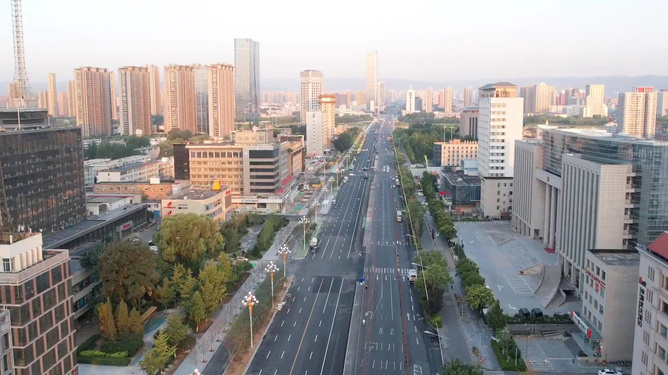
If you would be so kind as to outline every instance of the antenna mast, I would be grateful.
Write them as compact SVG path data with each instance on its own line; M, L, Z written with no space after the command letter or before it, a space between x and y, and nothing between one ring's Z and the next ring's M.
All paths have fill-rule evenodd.
M25 60L25 53L23 33L21 0L11 0L12 16L13 36L15 63L15 73L14 80L10 86L10 99L7 103L8 108L21 109L33 108L36 107L36 101L31 88L27 75Z

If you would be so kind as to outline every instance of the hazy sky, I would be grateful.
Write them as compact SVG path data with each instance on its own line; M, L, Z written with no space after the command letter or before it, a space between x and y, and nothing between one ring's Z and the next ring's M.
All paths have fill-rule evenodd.
M271 79L295 78L304 69L321 69L327 77L364 77L364 54L371 49L379 50L379 77L421 80L534 77L668 74L668 45L666 20L668 0L479 0L343 0L329 1L307 0L221 0L215 1L193 0L23 0L23 16L28 74L32 82L44 82L48 72L56 72L59 82L73 78L73 68L80 66L97 66L115 69L122 65L234 62L233 38L249 37L260 42L261 77ZM0 82L12 81L14 72L9 0L0 4Z

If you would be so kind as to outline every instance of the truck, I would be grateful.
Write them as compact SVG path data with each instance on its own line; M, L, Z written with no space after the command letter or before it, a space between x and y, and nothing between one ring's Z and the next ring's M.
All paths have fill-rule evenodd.
M397 210L397 214L396 219L397 222L401 222L402 220L402 214L401 210Z
M309 251L314 254L317 252L318 245L318 241L316 237L313 237L310 241L309 247Z

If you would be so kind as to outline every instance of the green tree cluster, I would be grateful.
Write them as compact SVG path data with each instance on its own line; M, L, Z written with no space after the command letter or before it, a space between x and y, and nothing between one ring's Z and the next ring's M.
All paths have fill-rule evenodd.
M369 115L359 115L345 114L342 116L337 116L336 119L336 124L346 124L359 122L366 121L372 121L373 117Z
M448 287L452 282L452 278L449 272L446 261L441 252L436 249L431 251L420 251L418 259L421 263L422 269L415 284L416 289L418 290L420 301L428 315L435 315L439 313L442 307L443 299L443 295Z
M548 122L549 124L570 125L579 125L602 126L611 121L609 117L596 116L591 118L585 118L574 116L562 117L543 115L530 115L524 117L524 125L542 125Z
M192 214L180 214L169 217L163 220L160 231L159 240L160 248L159 253L162 261L172 265L179 263L183 265L194 272L199 270L205 259L214 259L222 250L224 245L224 241L223 237L219 231L218 225L210 218L191 213Z
M99 275L103 294L111 298L114 302L127 301L135 308L140 308L144 297L150 296L155 288L159 277L156 267L156 257L146 244L121 240L106 247L99 257Z
M281 219L279 216L273 214L269 214L266 219L264 225L259 234L256 243L250 252L250 256L257 258L261 257L263 253L269 249L273 243L275 236L278 231L282 227L286 224L286 220Z
M333 143L334 146L336 150L340 152L344 152L351 148L353 144L354 140L353 136L349 132L345 132L341 134L340 134Z
M457 360L447 363L444 365L442 373L444 375L483 375L483 370L479 365L467 364L457 359Z
M112 143L107 140L102 141L99 145L94 143L90 144L84 151L84 156L86 160L100 158L104 158L117 159L129 156L136 155L140 153L137 148L149 146L151 140L147 137L142 137L130 136L125 140L125 144L121 143Z
M171 357L175 357L177 346L170 344L170 338L169 334L162 330L156 335L154 342L154 346L145 356L140 365L148 374L152 375L160 371L164 368Z
M189 130L176 129L172 129L167 135L167 139L159 145L160 149L160 157L166 157L173 156L173 144L189 141L187 142L200 142L206 139L210 139L208 134L194 134Z
M427 172L424 172L421 181L422 190L428 203L429 210L435 222L440 235L447 241L449 241L457 237L457 233L453 221L446 211L442 201L436 197L436 191L437 177Z
M121 299L114 316L111 300L107 298L107 301L98 305L97 310L98 314L100 331L105 339L109 341L116 341L119 337L126 338L133 335L140 338L144 332L144 328L139 311L134 308L128 315L128 305Z

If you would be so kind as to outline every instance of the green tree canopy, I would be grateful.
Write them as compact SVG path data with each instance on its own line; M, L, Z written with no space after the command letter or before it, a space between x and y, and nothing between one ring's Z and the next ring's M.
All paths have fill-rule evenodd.
M139 308L142 297L151 295L156 286L159 277L156 268L156 260L155 255L146 244L136 242L122 241L108 246L100 257L100 280L102 284L102 293L117 301L124 300L129 302L131 306Z
M192 298L189 314L190 321L196 326L196 332L200 331L199 330L199 323L203 321L206 317L206 312L204 303L201 295L199 291L197 291L193 294Z
M493 303L486 316L487 324L496 334L506 328L508 321L508 317L501 308L498 300Z
M108 297L107 301L98 305L98 313L100 328L100 330L104 338L111 341L115 340L117 336L116 324L114 319L112 306L111 302Z
M169 343L177 347L181 345L187 337L189 333L189 329L183 322L183 316L177 312L170 315L167 319L167 327L165 330L169 337Z
M490 289L483 285L474 285L466 288L466 302L469 307L476 310L480 310L486 307L490 306L495 302L495 298L493 293Z
M129 314L128 307L125 301L121 300L116 310L116 327L119 333L127 333L129 330Z
M483 371L479 365L467 364L457 359L457 360L444 364L442 375L483 375Z
M173 264L176 263L181 263L187 268L193 270L199 270L201 264L205 258L213 258L217 256L223 248L224 242L223 238L218 229L218 225L210 218L191 213L189 214L180 214L169 217L163 221L160 232L160 255L163 261Z
M138 308L133 308L129 315L129 321L128 325L129 327L129 331L133 334L139 337L142 337L144 333L144 325L140 314Z
M353 137L350 133L346 132L340 134L333 143L333 147L340 152L342 152L346 151L352 147L354 141Z

